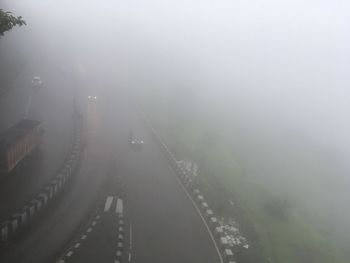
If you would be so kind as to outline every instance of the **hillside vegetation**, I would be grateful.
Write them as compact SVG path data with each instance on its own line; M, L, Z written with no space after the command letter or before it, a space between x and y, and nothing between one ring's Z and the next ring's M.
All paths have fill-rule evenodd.
M217 213L226 217L232 217L239 222L240 229L250 241L251 247L239 255L240 263L244 262L319 263L337 262L342 263L349 262L344 249L337 245L341 244L328 229L328 225L321 220L315 223L314 218L307 216L302 207L296 204L296 200L290 192L276 191L266 185L267 180L255 175L250 174L249 167L245 167L239 160L235 147L218 127L222 128L215 119L214 123L209 117L193 118L185 114L158 110L153 106L148 110L153 123L179 159L194 160L199 166L199 182L207 197ZM252 152L252 159L256 155Z

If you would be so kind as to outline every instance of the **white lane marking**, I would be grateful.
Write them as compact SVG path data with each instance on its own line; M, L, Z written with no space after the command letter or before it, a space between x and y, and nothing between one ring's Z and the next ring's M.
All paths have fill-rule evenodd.
M94 226L98 223L95 221L94 221L92 222L92 226Z
M110 210L111 206L112 203L114 198L113 196L110 196L106 198L106 201L104 210L105 212Z
M119 198L117 199L116 212L116 213L121 215L122 213L123 215L123 200Z
M65 260L61 260L57 263L65 263Z
M128 261L131 262L131 258L132 244L132 225L130 222L129 235L129 252Z
M80 242L76 243L74 247L77 248L81 247L80 246L80 243L78 243Z
M69 251L66 255L67 257L71 257L74 253L73 251Z
M87 237L87 235L84 235L80 238L83 240L85 240Z
M95 217L96 219L97 220L101 217L98 215Z
M87 230L87 232L91 232L92 230L93 229L89 227Z
M180 186L187 196L191 201L198 214L202 220L206 228L213 243L219 257L220 262L223 263L224 263L222 256L216 242L214 237L206 221L202 215L196 203L188 192L187 190L175 174L175 177Z

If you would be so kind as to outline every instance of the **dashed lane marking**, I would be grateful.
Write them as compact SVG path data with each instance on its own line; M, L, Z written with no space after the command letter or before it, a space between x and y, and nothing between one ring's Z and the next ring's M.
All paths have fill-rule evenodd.
M123 200L119 198L117 199L116 212L117 214L122 215L123 213Z
M108 196L106 199L104 211L105 212L109 211L111 207L114 197L112 196Z

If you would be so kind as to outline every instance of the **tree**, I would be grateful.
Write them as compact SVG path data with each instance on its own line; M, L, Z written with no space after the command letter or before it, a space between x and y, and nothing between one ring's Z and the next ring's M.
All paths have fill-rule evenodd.
M5 11L2 9L0 9L0 37L4 35L5 32L9 31L14 27L18 25L18 26L22 26L27 24L26 23L21 16L14 16L11 12Z

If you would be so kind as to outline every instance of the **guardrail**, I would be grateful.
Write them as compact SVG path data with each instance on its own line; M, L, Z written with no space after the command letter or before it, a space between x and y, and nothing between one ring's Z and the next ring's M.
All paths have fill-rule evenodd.
M147 128L150 130L151 134L162 151L168 161L170 165L174 170L177 177L187 193L193 202L194 205L201 215L211 236L212 237L219 254L221 262L230 263L236 263L236 257L231 249L225 241L223 232L213 211L209 206L200 190L187 173L184 167L180 165L176 159L175 155L171 152L169 148L151 124L149 120L143 115L142 118Z
M7 242L19 234L21 230L25 229L30 223L42 213L44 209L48 207L61 194L68 184L79 165L81 154L81 149L82 145L81 143L82 117L77 116L78 120L75 125L76 125L75 129L74 140L71 150L66 159L63 166L60 171L37 195L14 214L7 220L0 223L0 242Z

